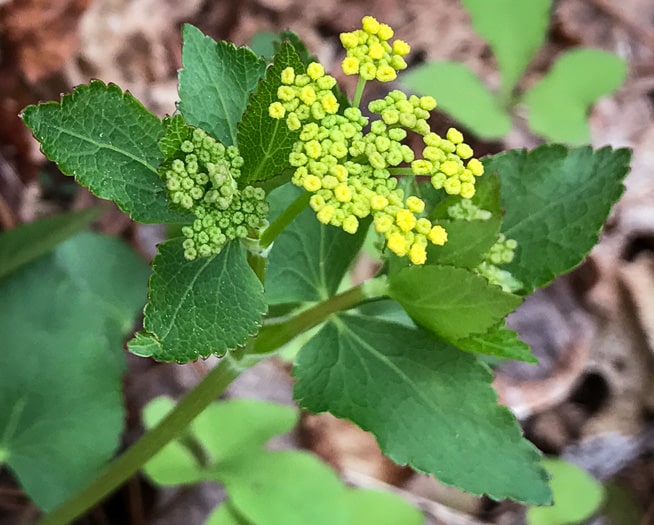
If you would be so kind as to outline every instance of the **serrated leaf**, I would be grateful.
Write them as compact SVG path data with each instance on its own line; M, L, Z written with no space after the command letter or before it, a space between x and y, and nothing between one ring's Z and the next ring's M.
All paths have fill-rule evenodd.
M543 43L545 38L550 16L551 0L497 0L490 2L483 0L463 0L463 4L470 14L475 31L487 40L497 59L502 79L502 92L508 96L519 79L533 56Z
M471 130L478 136L485 139L503 138L511 130L511 121L509 115L502 110L493 96L474 73L465 66L454 62L431 62L413 69L402 75L402 83L412 90L421 95L431 95L437 100L440 109L448 114L454 119Z
M624 190L623 181L628 171L631 154L629 150L605 148L594 151L589 147L569 150L560 145L545 145L531 151L515 150L484 159L485 170L499 173L502 189L502 204L506 210L501 231L509 238L517 240L518 244L513 262L505 268L526 286L527 292L547 284L557 276L574 268L598 241L599 232L612 207Z
M258 331L266 310L261 283L247 263L245 248L238 242L230 242L216 255L189 261L184 258L182 240L178 238L159 245L159 253L153 261L153 273L150 279L149 301L145 309L144 332L128 344L130 351L134 347L136 354L141 355L150 350L154 350L150 356L157 360L166 361L186 362L214 354L219 356L241 345Z
M485 334L475 334L463 339L457 340L454 344L459 348L470 352L498 357L502 359L509 359L518 360L534 364L538 362L531 352L529 346L518 338L518 334L501 323L491 328Z
M276 239L270 253L266 281L266 298L269 304L275 304L323 300L335 294L347 270L358 253L366 236L368 221L363 221L356 234L351 235L338 228L320 223L311 209L307 207ZM271 211L284 207L291 202L303 191L289 184L270 194Z
M87 208L87 209L65 213L24 224L12 229L0 233L0 280L5 278L17 269L51 251L57 245L67 238L88 226L100 213L100 208Z
M186 140L191 140L194 128L188 125L182 115L178 114L164 119L164 133L159 142L159 147L164 159L176 158L179 154L182 143Z
M520 427L508 409L497 405L496 395L491 386L492 374L475 357L434 339L426 331L370 317L345 314L331 320L305 347L299 355L294 372L296 378L295 395L301 406L313 412L329 411L336 416L349 419L375 435L383 452L400 465L408 464L420 471L432 474L445 483L476 494L486 494L495 499L509 498L537 504L548 504L551 499L546 473L539 464L540 455L536 448L522 437Z
M348 509L343 505L346 489L334 471L309 453L297 451L283 451L279 452L267 452L239 457L238 461L225 464L216 473L218 478L226 487L231 503L245 519L258 525L350 525Z
M389 296L399 302L411 317L420 325L448 340L453 341L475 334L483 333L519 306L522 298L503 291L497 286L491 285L483 278L464 269L447 266L412 266L401 270L389 280Z
M556 458L545 458L542 463L552 476L550 484L553 492L554 504L549 507L532 507L527 510L527 525L563 525L583 523L590 518L600 509L604 495L604 489L602 484L582 469L571 463Z
M238 127L238 141L241 154L246 161L242 168L241 180L246 183L267 180L281 173L285 168L289 167L288 157L299 136L299 131L289 131L285 119L274 119L270 117L268 109L271 103L277 101L277 90L281 84L281 72L287 67L293 67L296 72L304 72L305 68L296 52L291 44L284 42L279 52L275 56L272 66L267 69L265 78L259 85L256 91L251 97L248 107Z
M626 62L616 55L595 49L580 49L568 52L559 57L548 73L523 96L524 103L529 107L528 122L533 131L549 140L577 144L590 142L590 131L588 123L588 113L590 106L600 98L617 90L625 80L627 69Z
M182 30L183 45L182 50L183 69L179 73L179 99L178 108L189 124L203 129L226 146L237 145L237 126L248 104L249 95L256 87L265 70L265 61L246 47L237 48L234 44L224 41L217 42L205 35L198 28L186 23Z
M0 464L5 463L16 475L25 491L40 508L49 511L94 478L119 446L124 419L122 400L122 375L126 366L121 342L145 300L148 268L128 247L118 240L91 234L81 234L63 243L50 254L15 272L0 288L0 450Z
M29 106L22 111L22 118L40 143L45 156L56 163L64 174L74 176L78 182L100 198L111 200L134 220L143 223L163 223L188 222L188 216L169 208L164 186L157 173L157 168L163 159L157 144L163 133L162 123L158 118L146 110L136 99L113 84L106 85L100 81L94 80L90 84L80 86L71 93L63 96L60 103L50 102Z
M286 43L290 44L294 49L298 56L304 66L308 66L312 62L319 62L318 58L310 52L305 44L301 39L298 34L289 30L287 30L280 33L276 42L274 42L275 53L280 53L283 46Z
M259 452L267 441L275 436L289 431L297 424L298 414L294 408L270 402L250 399L239 399L214 403L205 409L191 424L181 439L169 443L145 465L144 471L152 481L160 485L175 485L192 483L215 478L215 472L220 470L224 462L235 461L241 456ZM158 397L151 401L143 410L143 418L146 428L152 428L174 407L174 402L168 397Z
M357 489L346 492L346 505L350 508L352 525L368 523L378 525L421 525L425 523L425 518L419 510L400 497L392 493L365 489Z

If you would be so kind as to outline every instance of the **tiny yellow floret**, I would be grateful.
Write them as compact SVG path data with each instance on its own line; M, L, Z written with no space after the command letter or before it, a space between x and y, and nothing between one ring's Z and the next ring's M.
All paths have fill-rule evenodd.
M395 69L389 65L380 65L377 69L376 73L376 77L378 81L383 82L391 82L397 78L397 74Z
M348 233L352 234L356 233L358 229L359 223L358 219L353 215L349 215L343 220L342 229Z
M381 214L376 214L373 221L374 225L376 231L380 233L385 233L390 231L393 225L392 217L387 214L383 213Z
M370 207L376 211L380 211L386 208L389 204L388 200L384 196L380 195L373 195L370 199Z
M281 79L282 83L287 85L291 85L294 83L295 77L295 73L293 68L291 67L287 67L282 71L281 75Z
M424 212L425 204L423 200L415 196L409 196L406 201L407 208L412 212L418 214Z
M307 73L312 80L316 80L324 76L325 72L324 68L319 62L313 62L308 65L307 69Z
M380 39L385 41L388 40L393 37L394 33L393 29L388 25L386 24L379 24L379 29L377 33L377 35Z
M360 63L358 58L354 57L347 57L342 61L341 65L343 72L347 75L353 75L358 74L359 70Z
M401 257L407 255L407 243L406 238L402 234L398 232L394 232L388 237L387 244L388 248L397 255Z
M380 43L379 42L375 42L369 47L368 56L371 58L375 60L380 60L384 55L384 49Z
M456 149L456 153L460 158L465 160L473 156L473 151L471 147L469 145L464 143L461 143L457 145Z
M472 159L467 163L467 168L471 171L473 175L478 176L479 176L483 175L484 171L483 164L477 159Z
M348 185L342 183L334 188L334 196L338 202L350 202L352 199L352 192Z
M475 185L469 182L462 182L461 185L460 193L461 197L468 199L472 198L474 196L475 192Z
M328 224L331 220L334 215L335 211L334 207L331 205L325 205L316 215L317 219L324 224Z
M277 119L281 119L285 116L286 110L280 102L273 102L269 107L269 114L271 118Z
M357 35L353 32L346 32L340 34L340 39L342 44L345 49L351 49L357 47L359 43Z
M410 51L410 45L406 42L400 39L398 39L393 42L393 51L396 55L403 56L407 55Z
M322 185L321 180L318 176L313 175L309 175L305 177L303 182L303 186L307 191L311 192L315 192L321 189Z
M431 221L429 219L425 218L421 218L419 219L418 219L415 227L415 231L420 234L424 235L428 235L432 227Z
M323 95L320 101L322 107L326 113L331 114L335 114L339 108L339 104L336 98L333 93L330 92L324 95Z
M304 104L309 106L315 102L317 98L316 92L312 86L304 86L300 91L300 98Z
M454 128L449 128L446 135L446 138L455 145L460 143L463 142L464 138L461 132Z
M461 166L457 162L452 160L444 161L440 166L440 171L444 173L449 177L456 175L459 171Z
M377 19L371 16L366 16L362 18L362 27L365 32L372 35L377 34L380 28L380 24Z
M401 230L407 232L413 229L416 224L417 220L414 214L410 210L402 209L397 212L396 217L396 222Z
M428 235L429 241L436 245L443 246L447 241L447 231L441 226L437 225L433 226Z
M413 263L417 265L421 265L425 263L427 256L425 248L422 244L414 243L409 251L408 255L410 259Z

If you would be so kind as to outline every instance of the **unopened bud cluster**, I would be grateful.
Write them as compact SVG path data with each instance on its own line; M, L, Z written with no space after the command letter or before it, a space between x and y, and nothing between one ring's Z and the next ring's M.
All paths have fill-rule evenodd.
M196 218L191 225L181 228L185 239L183 243L185 259L191 260L217 254L227 242L239 238L245 238L253 231L261 229L266 223L268 208L263 190L252 186L238 187L237 182L244 162L237 147L233 146L226 147L200 129L195 129L190 140L183 141L177 156L166 163L164 175L167 192L173 204L194 214Z
M514 278L511 273L498 267L510 263L513 261L518 242L512 239L507 239L504 234L499 234L498 239L485 256L483 261L476 267L476 272L486 278L491 284L495 284L501 286L506 291L512 292L521 288L522 284Z

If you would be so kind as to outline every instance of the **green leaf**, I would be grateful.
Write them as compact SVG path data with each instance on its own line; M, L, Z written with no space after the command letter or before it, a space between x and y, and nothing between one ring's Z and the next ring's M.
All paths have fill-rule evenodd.
M269 263L266 280L266 299L271 304L324 300L335 294L347 270L358 253L365 239L369 221L363 221L356 234L351 235L338 228L320 223L311 209L307 207L279 236L275 241L269 257ZM289 184L272 193L269 198L272 212L289 204L301 193L300 189Z
M170 209L166 198L164 185L157 173L157 168L163 159L157 143L163 133L162 123L158 118L146 110L136 99L113 84L106 85L100 81L94 80L90 84L80 86L71 93L63 96L60 103L52 102L29 106L23 110L22 117L39 142L46 157L56 163L64 174L74 176L78 182L100 198L111 200L135 221L146 223L188 222L188 216Z
M50 254L17 271L0 286L0 459L14 472L25 491L41 509L49 511L97 476L118 447L124 421L122 402L122 375L126 366L121 344L145 300L148 268L128 247L118 240L91 234L81 234L63 243Z
M508 97L535 53L543 44L549 23L551 0L497 0L490 2L483 0L463 0L463 4L470 13L475 31L488 41L497 59L502 79L502 93Z
M318 58L310 52L305 44L295 32L287 30L279 34L277 41L274 44L275 52L279 53L285 43L291 44L304 66L308 66L312 62L319 62Z
M518 334L508 328L502 323L491 328L487 333L472 335L454 342L457 347L466 351L508 359L518 360L534 364L538 362L531 352L529 346L518 338Z
M439 220L438 224L444 227L448 235L448 242L443 246L429 245L427 250L428 256L427 264L451 265L459 267L473 268L483 261L485 255L497 240L497 236L500 230L502 220L500 216L494 216L487 220L476 220L472 221L460 220Z
M285 119L274 119L270 117L268 108L272 102L277 101L277 90L281 84L281 72L287 67L293 67L296 72L305 72L304 67L292 45L285 42L274 59L272 66L267 69L265 78L252 96L242 121L238 127L238 141L241 154L246 161L242 168L241 180L246 183L270 179L289 166L288 158L293 146L299 136L299 131L289 131Z
M278 33L267 31L261 31L254 34L251 38L249 47L255 54L263 58L268 62L272 62L275 54L275 49L278 38Z
M574 268L598 241L599 232L612 207L624 190L623 181L628 171L631 154L629 150L605 148L594 151L589 147L569 150L560 145L545 145L531 151L515 150L483 159L487 172L497 172L500 176L502 188L502 205L506 209L502 230L506 237L519 241L513 262L505 268L526 286L527 292L547 284L557 276Z
M602 503L604 492L602 484L580 468L568 462L557 459L545 458L542 463L544 467L548 470L552 477L550 484L553 494L554 504L549 507L532 507L527 510L527 524L532 525L566 525L586 522L599 508Z
M51 251L54 247L67 238L88 226L100 213L100 208L87 208L87 209L66 213L28 223L0 233L0 280L5 278L17 269Z
M157 360L185 362L214 354L221 355L241 345L259 330L266 308L261 283L247 263L245 248L238 242L228 243L218 255L189 261L184 258L182 240L178 238L159 245L159 253L153 261L153 272L150 282L150 298L145 310L144 328L145 332L129 343L128 347L138 355L149 355Z
M536 448L522 437L520 427L508 409L497 404L496 394L491 386L492 374L477 358L435 339L425 331L371 317L356 315L342 315L330 320L299 354L294 372L296 378L295 395L301 406L313 412L328 411L338 417L347 418L375 435L383 452L400 465L408 464L419 471L432 474L445 483L476 494L486 494L495 499L510 498L525 502L547 504L551 499L546 473L539 464L540 455Z
M183 69L179 73L179 99L178 108L189 124L203 129L225 145L239 145L237 141L237 124L241 119L248 104L248 97L256 87L265 70L265 61L246 47L236 47L232 43L224 41L217 42L205 35L198 28L186 23L182 30L183 45L182 52Z
M485 139L503 138L511 130L511 120L508 114L502 110L493 96L482 83L478 77L464 65L452 62L431 62L413 69L402 75L402 83L412 90L420 94L433 96L437 100L440 109L449 114L452 118L471 130L479 137Z
M614 54L595 49L580 49L565 53L556 62L548 73L524 95L524 102L529 108L529 125L533 131L549 140L581 145L590 141L590 132L588 122L588 112L591 105L599 98L617 90L624 82L627 72L627 62Z
M228 501L228 502L222 504L214 510L205 523L205 525L252 525L252 523L243 519Z
M224 464L216 473L217 478L225 485L232 504L247 521L260 525L351 525L348 510L343 503L346 490L334 471L311 454L298 451L283 451L279 452L263 452L239 457L237 461Z
M144 471L151 480L160 485L175 485L193 483L203 480L215 478L215 472L220 471L223 463L236 460L243 455L250 455L261 450L265 443L274 436L290 431L297 424L298 414L294 408L269 402L247 399L241 399L214 403L202 412L191 424L182 439L169 443L146 464ZM151 429L174 407L174 402L168 397L159 397L151 401L143 410L143 418L146 428Z
M388 492L360 489L356 490L349 490L346 494L346 504L351 508L351 521L352 525L368 523L378 525L424 525L425 519L421 512L400 497Z
M448 340L453 341L475 334L483 333L519 306L522 298L503 291L497 286L491 285L483 278L464 269L445 266L412 266L401 270L390 279L389 296L401 304L410 316L419 324Z
M165 160L173 158L178 158L182 143L186 140L191 140L194 128L188 125L181 114L178 114L164 119L164 134L159 142L159 148Z

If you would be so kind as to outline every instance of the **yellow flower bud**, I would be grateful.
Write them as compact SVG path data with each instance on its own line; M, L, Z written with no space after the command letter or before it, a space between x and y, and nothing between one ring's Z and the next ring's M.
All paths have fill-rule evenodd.
M423 235L428 235L432 227L432 225L429 219L425 218L422 218L418 219L415 227L415 231Z
M415 175L429 175L433 167L431 162L427 160L423 159L414 160L411 164L411 169Z
M308 175L303 182L303 186L307 191L311 192L315 192L321 189L322 185L320 178L314 175Z
M273 102L269 107L269 116L275 119L282 119L285 115L286 110L285 109L280 102Z
M334 196L338 202L350 202L352 199L352 192L350 188L347 184L342 183L334 188Z
M432 227L427 237L428 237L429 241L436 245L443 246L447 241L447 231L441 226L437 225Z
M380 24L374 17L370 16L365 16L362 20L362 27L365 32L372 35L377 34L380 28Z
M424 212L425 204L423 200L417 197L413 196L409 196L406 201L407 208L412 212L418 214Z
M392 229L393 225L393 220L391 216L387 214L383 213L379 213L374 216L373 223L376 231L380 233L384 233L388 232Z
M454 177L450 177L443 183L443 187L448 195L456 195L460 194L461 188L461 183L458 179Z
M477 159L472 159L468 162L467 167L475 176L479 176L483 175L484 171L484 168L482 163Z
M314 194L316 195L312 195L309 202L310 206L315 212L319 212L326 204L325 199L320 195Z
M365 62L367 63L362 64L359 71L360 76L365 80L369 81L375 79L377 73L377 69L375 65L369 62Z
M348 172L347 170L343 165L337 164L331 168L330 173L340 182L344 182L347 180L348 176Z
M320 101L322 106L326 113L331 114L335 114L339 108L339 104L336 98L332 92L328 92L327 94L323 95Z
M410 259L413 263L417 265L421 265L425 263L427 256L425 247L422 244L414 243L411 247L408 255Z
M311 140L305 144L304 148L308 157L315 159L320 158L322 151L321 143L316 140Z
M378 81L383 82L389 82L394 80L398 77L395 69L389 65L380 65L377 69L376 73L376 77Z
M384 196L374 194L370 199L370 207L374 210L379 211L384 209L388 206L389 202Z
M407 243L406 238L402 234L398 232L394 232L388 237L387 244L388 247L392 252L401 257L407 255Z
M393 37L394 33L393 29L388 25L386 24L379 24L379 28L377 32L378 37L382 40L386 41Z
M463 143L457 145L456 150L456 154L462 159L467 159L473 156L473 151L471 147L467 144Z
M475 193L475 185L469 182L462 182L461 185L460 193L461 197L466 198L464 199L469 199L473 197Z
M349 215L343 220L342 229L348 233L352 234L356 233L358 229L359 223L358 219L353 215Z
M316 62L313 62L308 65L307 69L307 73L312 80L317 80L325 75L324 67L320 63Z
M356 47L359 43L357 34L353 32L346 32L340 34L340 39L342 44L345 49L351 49Z
M295 77L295 73L293 68L291 67L287 67L282 71L281 75L281 79L282 83L287 85L291 85L294 83Z
M402 40L398 39L393 42L392 50L396 55L403 56L407 55L410 51L410 45L406 42Z
M409 210L404 209L400 209L396 215L396 223L402 231L407 232L413 229L416 224L417 220L413 213Z
M307 85L300 90L300 94L299 96L303 103L309 106L315 102L317 98L317 96L313 87L309 85Z
M449 177L451 177L459 173L459 172L462 167L455 161L450 160L443 162L440 166L440 171L444 173Z
M374 60L380 60L383 58L384 54L384 50L382 46L379 42L375 42L369 47L368 56Z
M454 144L459 144L463 141L464 137L463 137L462 133L454 128L449 128L446 135L446 138Z
M343 72L347 75L353 75L358 74L360 64L359 60L355 57L347 57L342 61L341 65Z
M324 224L328 224L334 216L335 210L332 205L326 205L318 212L316 216L319 221Z

